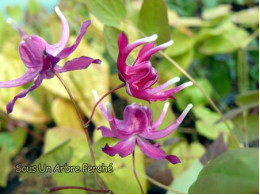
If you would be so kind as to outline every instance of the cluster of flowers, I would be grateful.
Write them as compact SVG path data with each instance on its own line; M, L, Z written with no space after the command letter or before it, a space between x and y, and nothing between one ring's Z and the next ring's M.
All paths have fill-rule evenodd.
M25 97L30 92L34 90L41 84L43 80L53 78L55 72L59 73L87 68L92 63L101 63L100 59L95 59L84 56L66 62L62 67L58 65L59 61L67 57L76 49L90 24L90 21L85 21L82 25L79 33L74 44L69 47L66 47L69 38L70 32L68 23L65 17L61 12L57 6L55 10L61 21L62 25L62 33L60 41L56 44L50 45L42 38L36 35L28 35L13 21L9 19L8 22L20 33L22 40L19 46L20 57L28 70L22 77L10 81L0 82L0 88L9 88L23 85L29 82L33 81L33 85L28 89L21 92L14 97L7 105L7 112L11 113L17 99ZM113 147L107 145L101 150L111 156L118 154L122 157L132 154L137 144L145 155L157 160L165 159L174 164L181 162L178 157L173 155L167 155L161 148L160 143L152 144L147 140L154 140L162 138L170 134L178 127L192 107L190 103L176 121L166 128L162 130L157 130L165 116L170 103L166 102L162 112L158 120L153 123L153 113L148 107L136 104L132 104L126 107L123 114L123 121L114 117L111 104L106 102L106 108L99 102L99 106L104 116L109 122L111 129L103 126L99 127L104 137L113 137L122 140ZM165 83L154 88L151 87L158 81L158 71L152 67L150 60L151 56L157 52L173 44L173 40L155 47L154 41L157 39L157 34L152 36L140 39L129 44L126 35L122 32L118 37L118 45L119 53L117 63L118 74L121 81L125 83L126 92L131 96L148 101L164 101L170 98L174 99L173 94L193 84L188 82L174 88L166 90L169 86L179 81L179 78L174 78ZM126 60L132 50L144 44L133 64L129 66L126 64ZM95 97L98 102L99 99L97 93L93 91Z

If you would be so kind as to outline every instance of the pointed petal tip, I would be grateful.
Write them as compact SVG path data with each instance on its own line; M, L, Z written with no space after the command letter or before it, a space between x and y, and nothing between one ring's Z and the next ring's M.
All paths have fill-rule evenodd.
M193 84L193 82L189 81L187 84L190 86L194 85Z
M167 45L170 46L175 42L172 40L171 40L165 43L169 44Z
M193 82L189 81L190 82L186 82L184 85L184 87L188 87L193 85Z
M99 59L95 59L93 62L93 63L100 64L103 62Z
M180 159L176 156L174 155L169 155L164 158L170 162L170 163L175 164L181 163Z
M14 20L11 18L7 18L6 21L6 23L10 24L11 26L13 22L14 24Z
M59 6L55 6L55 8L54 9L57 14L61 12L59 8Z
M155 41L158 37L158 35L156 34L154 34L150 36L151 40L151 41Z
M188 104L187 108L190 110L193 106L193 104Z
M171 84L173 84L180 81L180 77L175 77L169 80L170 85Z
M6 107L7 114L10 114L13 110L13 106L14 106L12 102L12 101L8 103Z
M11 18L7 18L6 20L6 24L7 23L12 26L15 30L20 31L20 28L18 24L15 20Z
M174 43L173 40L171 40L167 42L162 45L166 48L170 46Z
M97 91L93 89L92 92L93 95L96 101L100 100L99 99L99 97Z
M193 106L192 104L188 104L184 111L183 112L182 116L183 114L185 118L185 116L186 116Z
M112 113L112 106L110 102L106 102L105 105L106 105L107 111L108 113Z
M163 111L166 112L168 110L170 103L168 102L166 102L164 106Z
M142 38L136 41L150 42L151 42L155 41L158 37L158 35L157 34L153 34L153 35L146 37Z

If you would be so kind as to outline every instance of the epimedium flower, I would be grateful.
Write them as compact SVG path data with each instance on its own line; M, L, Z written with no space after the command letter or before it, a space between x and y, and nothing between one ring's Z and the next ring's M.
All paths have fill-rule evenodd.
M111 147L107 143L103 149L102 147L103 152L104 152L110 156L114 156L117 154L122 157L125 157L133 153L136 145L138 145L143 153L149 157L158 160L165 159L174 164L180 163L180 159L174 155L167 155L160 147L160 143L151 144L148 140L153 140L160 139L167 136L171 133L181 124L185 117L192 107L192 104L189 104L180 116L171 125L164 129L158 131L158 129L164 118L166 114L167 110L169 106L169 102L166 102L162 112L160 116L157 121L153 122L153 113L148 107L136 104L136 103L129 105L125 108L123 115L123 119L121 120L114 117L111 104L107 102L106 104L107 110L100 102L99 107L103 115L108 121L110 125L110 129L104 126L99 127L98 129L101 130L103 137L111 137L116 138L120 140L117 144ZM99 98L96 91L92 91L97 101Z
M84 69L88 67L91 63L101 63L100 59L93 59L89 57L83 56L74 59L66 62L62 68L57 63L61 60L67 57L77 48L87 29L90 24L90 21L85 21L82 25L77 37L73 45L66 47L69 39L70 32L69 25L65 17L56 5L55 11L60 19L62 26L62 30L61 37L59 42L55 44L50 44L41 37L36 35L27 35L11 18L6 21L11 24L19 33L22 39L22 40L19 46L19 50L20 56L27 69L26 73L22 76L14 80L8 81L0 82L0 88L7 88L20 86L32 81L33 81L33 85L28 89L21 92L14 97L12 101L7 104L7 112L11 113L14 105L18 98L23 98L30 92L36 89L41 84L44 79L48 79L54 77L54 71L61 73L74 70Z
M187 82L177 87L166 90L169 86L179 81L180 79L176 77L163 84L153 88L151 87L158 81L158 73L156 69L152 67L150 60L151 56L157 52L166 48L173 44L172 40L163 44L156 46L153 41L157 40L157 35L154 35L137 40L129 44L127 37L123 32L118 35L118 42L119 54L117 60L117 66L119 77L119 79L125 83L127 93L131 96L148 101L158 101L156 100L164 101L170 98L174 99L173 95L186 87L190 86L194 83L190 82ZM128 66L126 63L127 58L133 49L144 44L145 44L141 49L137 57L132 65Z

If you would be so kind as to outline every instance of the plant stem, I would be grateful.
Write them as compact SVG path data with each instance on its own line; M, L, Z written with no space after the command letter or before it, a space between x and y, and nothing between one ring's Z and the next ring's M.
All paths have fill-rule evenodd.
M62 84L66 90L75 109L79 120L80 120L81 125L85 133L87 140L88 145L90 152L93 166L96 166L95 158L94 153L92 148L92 144L90 136L88 130L88 128L85 128L84 125L85 123L81 115L80 111L72 94L67 85L60 75L55 71L53 71L56 76ZM94 176L97 183L99 187L103 189L108 191L99 181L98 177L97 172L94 172Z
M104 190L92 189L84 187L76 186L61 186L59 187L54 187L49 189L49 193L51 193L62 190L72 189L85 190L90 192L94 192L107 193L111 191Z
M249 147L248 139L247 124L247 111L244 110L243 113L243 128L245 139L245 146L248 147Z
M108 95L117 90L125 86L125 83L123 83L118 86L112 89L101 97L96 103L93 109L90 117L86 124L83 126L86 128L88 127L92 119L95 112L96 108L101 101Z
M132 154L132 158L133 162L132 160L133 164L133 170L134 174L139 186L142 193L143 195L144 193L144 191L141 184L136 172L135 161L135 152L134 150Z
M191 77L180 65L168 56L168 55L161 51L158 52L165 58L178 69L191 81L194 83L206 98L209 102L211 106L219 115L226 126L229 130L230 134L230 137L232 141L232 143L234 143L236 147L239 147L239 143L236 137L233 133L231 128L227 122L225 118L221 112L210 97L208 95L205 91L196 81L196 80Z

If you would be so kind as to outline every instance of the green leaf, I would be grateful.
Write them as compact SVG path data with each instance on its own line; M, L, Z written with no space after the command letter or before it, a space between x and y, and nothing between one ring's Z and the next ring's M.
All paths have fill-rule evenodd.
M171 35L172 40L174 40L174 44L170 47L165 50L165 53L172 57L178 56L184 53L189 51L193 46L194 44L194 40L195 40L193 36L189 36L180 31L175 29Z
M69 144L68 144L73 150L73 158L71 162L72 163L77 162L81 159L87 156L88 156L90 159L88 146L85 134L83 131L79 131L74 129L66 128L62 128L56 127L58 128L53 128L48 130L45 141L44 149L44 153L45 153L51 150L56 147L60 144L66 141L70 140Z
M120 23L125 17L126 15L126 10L123 3L119 0L108 1L106 0L87 0L83 2L85 2L87 6L89 11L95 16L103 23L107 25L118 27Z
M173 166L170 166L170 168L173 172L174 176L174 178L177 178L192 165L195 161L200 159L204 153L205 151L205 150L204 146L197 142L192 142L194 143L189 144L186 142L181 142L174 146L171 152L172 155L175 155L179 157L181 161L182 162Z
M17 128L11 133L4 132L0 133L0 146L1 148L5 147L8 152L11 158L12 157L13 157L19 152L26 140L27 134L25 129L21 128Z
M69 145L69 140L66 141L44 154L40 157L33 163L30 165L31 169L36 171L29 172L25 172L21 174L20 179L25 179L34 177L39 176L49 176L53 174L54 174L53 171L54 168L57 164L62 165L69 162L72 156L72 150L70 146ZM45 170L47 171L42 171L45 165L50 167L50 169ZM20 168L16 167L16 171L17 170Z
M259 190L259 148L240 148L238 149L232 149L224 153L217 158L212 161L205 166L200 173L197 180L192 185L189 190L189 193L202 194L240 194L258 194Z
M207 20L210 20L224 16L230 13L231 6L229 5L220 5L218 6L207 10L202 13L202 17Z
M80 172L76 172L74 171L70 173L63 172L54 174L53 177L58 186L83 186L87 184L88 188L95 188L97 187L94 179L94 175L87 172L85 172L81 169L83 164L83 163L87 163L91 166L91 159L85 134L83 131L79 131L74 129L64 128L54 128L48 130L44 147L44 153L47 153L52 150L59 145L69 140L68 146L71 152L71 157L67 164L69 166L76 166L81 168ZM63 193L84 193L84 191L76 190L67 190Z
M200 48L199 48L202 53L209 55L224 53L229 53L233 52L239 48L243 47L244 46L244 42L248 37L249 36L247 32L247 31L242 28L238 27L228 20L228 21L223 24L219 27L215 29L212 30L212 32L209 28L207 33L207 31L202 31L204 35L200 35L199 34L200 38L197 39L201 39L204 36L204 40L206 37L206 40L201 44ZM212 36L208 36L210 35L214 35Z
M198 160L195 160L191 166L184 172L181 175L174 179L173 183L171 185L172 188L179 191L184 193L188 193L188 190L192 183L196 180L199 173L203 167L202 163ZM170 191L168 191L168 194L172 194L172 192Z
M105 25L104 27L105 41L107 50L109 54L113 59L116 63L118 55L119 50L118 52L117 38L121 31L119 29L109 26Z
M235 133L238 139L241 143L245 143L246 137L245 138L245 133L247 134L248 142L258 140L259 136L259 115L250 115L245 118L246 126L244 123L244 117L241 115L240 115L233 120L235 125L234 133ZM244 130L246 127L246 132Z
M236 103L241 106L248 105L250 105L255 104L253 105L259 104L259 91L253 91L243 94L237 96L236 99Z
M259 9L258 7L255 7L251 8L237 12L236 13L232 15L232 19L234 23L240 24L244 26L254 26L258 24L259 22Z
M55 122L58 126L63 127L73 128L77 130L82 130L82 127L77 115L76 111L73 105L70 101L60 98L58 98L54 100L52 106L52 114Z
M166 42L170 40L170 30L168 22L167 9L167 8L163 0L144 0L140 11L138 25L139 29L148 36L153 34L157 34L158 36L157 42L158 44Z
M213 140L217 138L219 136L220 132L223 132L225 136L226 135L229 133L229 130L223 122L216 124L214 123L219 119L219 115L216 113L212 111L207 108L201 106L197 106L192 109L195 116L199 118L195 123L196 128L198 131L198 133L208 138ZM233 125L231 121L227 121L229 124L229 126L233 127Z
M232 80L230 76L230 68L229 68L227 63L223 63L223 61L218 61L214 59L210 60L208 65L204 68L211 71L205 71L206 75L212 86L214 86L215 93L214 94L211 99L218 100L226 96L231 93L232 89ZM221 82L218 81L222 80L221 81Z
M8 179L8 176L12 169L11 160L9 154L9 153L5 148L5 147L1 149L0 154L0 168L1 166L0 173L0 186L4 188L5 187L6 187Z

